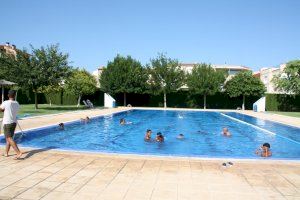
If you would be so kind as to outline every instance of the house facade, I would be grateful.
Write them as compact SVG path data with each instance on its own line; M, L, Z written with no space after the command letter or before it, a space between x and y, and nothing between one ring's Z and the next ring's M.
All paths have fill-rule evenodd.
M265 67L256 72L254 72L254 76L255 76L261 79L266 88L266 93L275 94L281 94L285 92L277 89L275 83L274 84L274 79L275 77L280 75L284 70L284 69L286 66L286 64L282 64L278 67Z
M6 44L2 45L0 45L0 57L5 54L7 55L11 55L15 57L16 57L17 53L17 49L15 45L11 45L8 41Z

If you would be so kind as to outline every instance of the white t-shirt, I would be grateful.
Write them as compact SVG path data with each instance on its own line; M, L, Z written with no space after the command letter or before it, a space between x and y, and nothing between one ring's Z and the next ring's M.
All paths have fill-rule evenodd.
M4 109L3 122L3 124L7 124L16 123L17 121L17 113L19 110L19 103L16 101L11 100L7 100L3 102L0 107L2 108L0 109Z

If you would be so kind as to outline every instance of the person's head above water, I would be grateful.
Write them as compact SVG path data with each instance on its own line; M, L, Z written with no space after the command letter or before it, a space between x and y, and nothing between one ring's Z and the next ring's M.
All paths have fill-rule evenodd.
M271 147L269 143L264 143L261 147L261 148L256 151L256 155L257 154L263 157L268 157L272 156L272 151L271 153L270 147Z
M184 135L183 134L179 134L177 137L177 139L183 139L184 137Z
M150 140L151 138L152 131L149 129L147 129L145 137L145 140Z
M226 127L225 126L222 130L223 135L227 136L231 136L231 135L228 128Z
M270 150L270 144L269 143L265 143L261 146L269 148Z
M125 119L123 118L120 119L120 124L125 124Z
M59 129L62 130L64 129L64 123L59 123Z

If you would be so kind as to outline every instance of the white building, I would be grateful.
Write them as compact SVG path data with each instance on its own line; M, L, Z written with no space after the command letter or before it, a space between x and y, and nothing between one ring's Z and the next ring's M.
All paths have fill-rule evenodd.
M224 70L228 72L229 76L231 75L235 75L237 73L241 71L246 71L250 70L249 68L244 66L238 65L221 65L213 64L211 65L214 69L219 70ZM192 69L197 65L199 64L197 63L192 64L190 63L181 63L180 65L182 70L187 73L191 73Z
M281 64L280 66L276 68L277 67L268 67L262 68L257 72L254 73L254 76L259 77L264 84L266 88L266 93L277 94L284 93L284 92L277 90L274 81L274 77L278 76L279 74L283 72L283 71L286 66L286 64Z
M251 70L247 67L239 65L219 65L213 64L212 67L217 70L224 70L229 73L228 74L227 80L228 80L237 73L243 71L247 71ZM193 68L197 65L199 64L197 63L181 63L180 66L182 70L186 73L191 73ZM99 79L103 70L105 67L106 66L102 66L100 67L92 73L95 77L97 81L97 86L100 87ZM185 89L188 87L186 86L181 87Z
M100 66L97 70L93 71L92 74L96 79L97 83L97 87L100 88L100 84L99 79L104 68L104 66Z

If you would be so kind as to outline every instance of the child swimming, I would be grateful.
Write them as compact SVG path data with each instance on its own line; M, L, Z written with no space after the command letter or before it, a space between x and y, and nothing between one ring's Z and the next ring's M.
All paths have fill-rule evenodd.
M231 134L228 129L227 127L224 127L222 131L222 134L225 136L231 136Z
M180 134L175 138L180 139L184 139L184 135L182 134Z
M145 141L150 141L151 140L151 136L152 132L149 128L146 132L145 138L144 136Z
M64 123L59 123L59 130L64 130Z
M82 118L80 119L82 123L87 123L91 120L90 119L87 115L85 118Z
M268 157L272 156L272 152L270 150L270 144L268 143L264 143L256 152L256 154L261 156L262 157Z
M164 142L164 137L161 132L158 132L156 137L156 141L159 142Z
M125 119L123 118L120 119L120 124L123 125L127 124L126 123Z
M126 122L124 118L121 118L119 123L121 124L119 125L125 125L132 124L132 122Z

